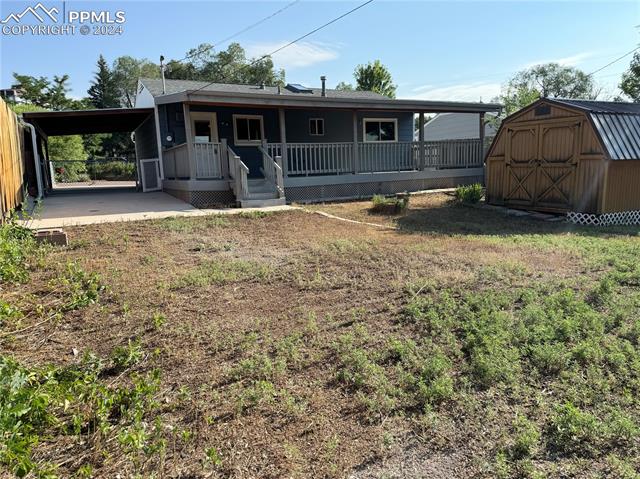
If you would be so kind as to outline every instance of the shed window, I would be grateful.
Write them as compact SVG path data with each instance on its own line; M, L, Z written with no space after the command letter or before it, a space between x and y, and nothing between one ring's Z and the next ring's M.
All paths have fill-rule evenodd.
M313 136L324 136L324 118L311 118L309 121L309 134Z
M365 142L397 142L397 119L375 119L365 118L363 122L363 137Z
M541 116L548 115L551 113L551 109L550 105L540 105L535 108L534 112L535 116Z
M234 144L256 144L261 142L264 137L263 118L261 115L233 115L234 137Z

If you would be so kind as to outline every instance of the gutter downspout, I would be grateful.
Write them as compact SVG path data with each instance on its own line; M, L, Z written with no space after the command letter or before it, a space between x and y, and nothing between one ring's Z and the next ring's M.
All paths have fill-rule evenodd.
M34 154L34 161L36 173L38 194L36 200L42 199L43 195L43 187L41 171L41 167L40 156L37 149L36 132L34 125L20 120L22 124L30 129L31 133L32 146Z

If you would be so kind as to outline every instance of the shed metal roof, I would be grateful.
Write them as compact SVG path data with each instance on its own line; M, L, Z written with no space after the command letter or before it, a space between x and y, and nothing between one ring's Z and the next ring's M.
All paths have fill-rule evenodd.
M595 101L566 99L553 99L552 101L585 111L590 117L605 147L610 158L614 160L626 160L635 159L640 160L640 104L636 103Z

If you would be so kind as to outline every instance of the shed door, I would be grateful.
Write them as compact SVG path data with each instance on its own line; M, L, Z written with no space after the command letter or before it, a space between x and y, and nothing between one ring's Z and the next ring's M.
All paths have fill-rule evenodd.
M505 154L507 171L505 203L516 206L565 211L571 208L571 195L576 168L580 123L574 120L570 122L544 122L508 128Z
M507 136L505 156L507 173L506 175L505 202L516 206L533 206L535 200L536 186L536 172L538 141L538 125L526 125L528 126L509 127L506 132Z
M537 165L536 194L535 205L543 208L565 210L570 209L572 204L571 197L577 162L577 157L580 123L575 121L571 123L558 123L542 124L539 128L539 148Z

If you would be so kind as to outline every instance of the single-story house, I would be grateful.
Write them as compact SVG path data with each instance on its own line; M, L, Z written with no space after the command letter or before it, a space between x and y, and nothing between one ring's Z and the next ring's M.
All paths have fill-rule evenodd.
M632 103L543 98L504 119L488 153L486 161L486 196L489 203L518 208L567 213L585 222L595 222L599 215L615 215L615 221L621 221L621 212L640 220L640 148L640 104Z
M413 140L415 114L424 121L425 113L460 112L474 115L479 123L486 112L499 112L499 104L391 99L369 91L342 91L327 89L322 78L322 88L308 88L295 83L280 87L212 83L196 81L145 79L139 81L135 109L153 108L154 113L135 129L136 150L144 189L160 189L197 206L237 202L244 206L300 201L319 201L327 199L352 198L457 185L483 181L482 138L465 139L448 142Z

